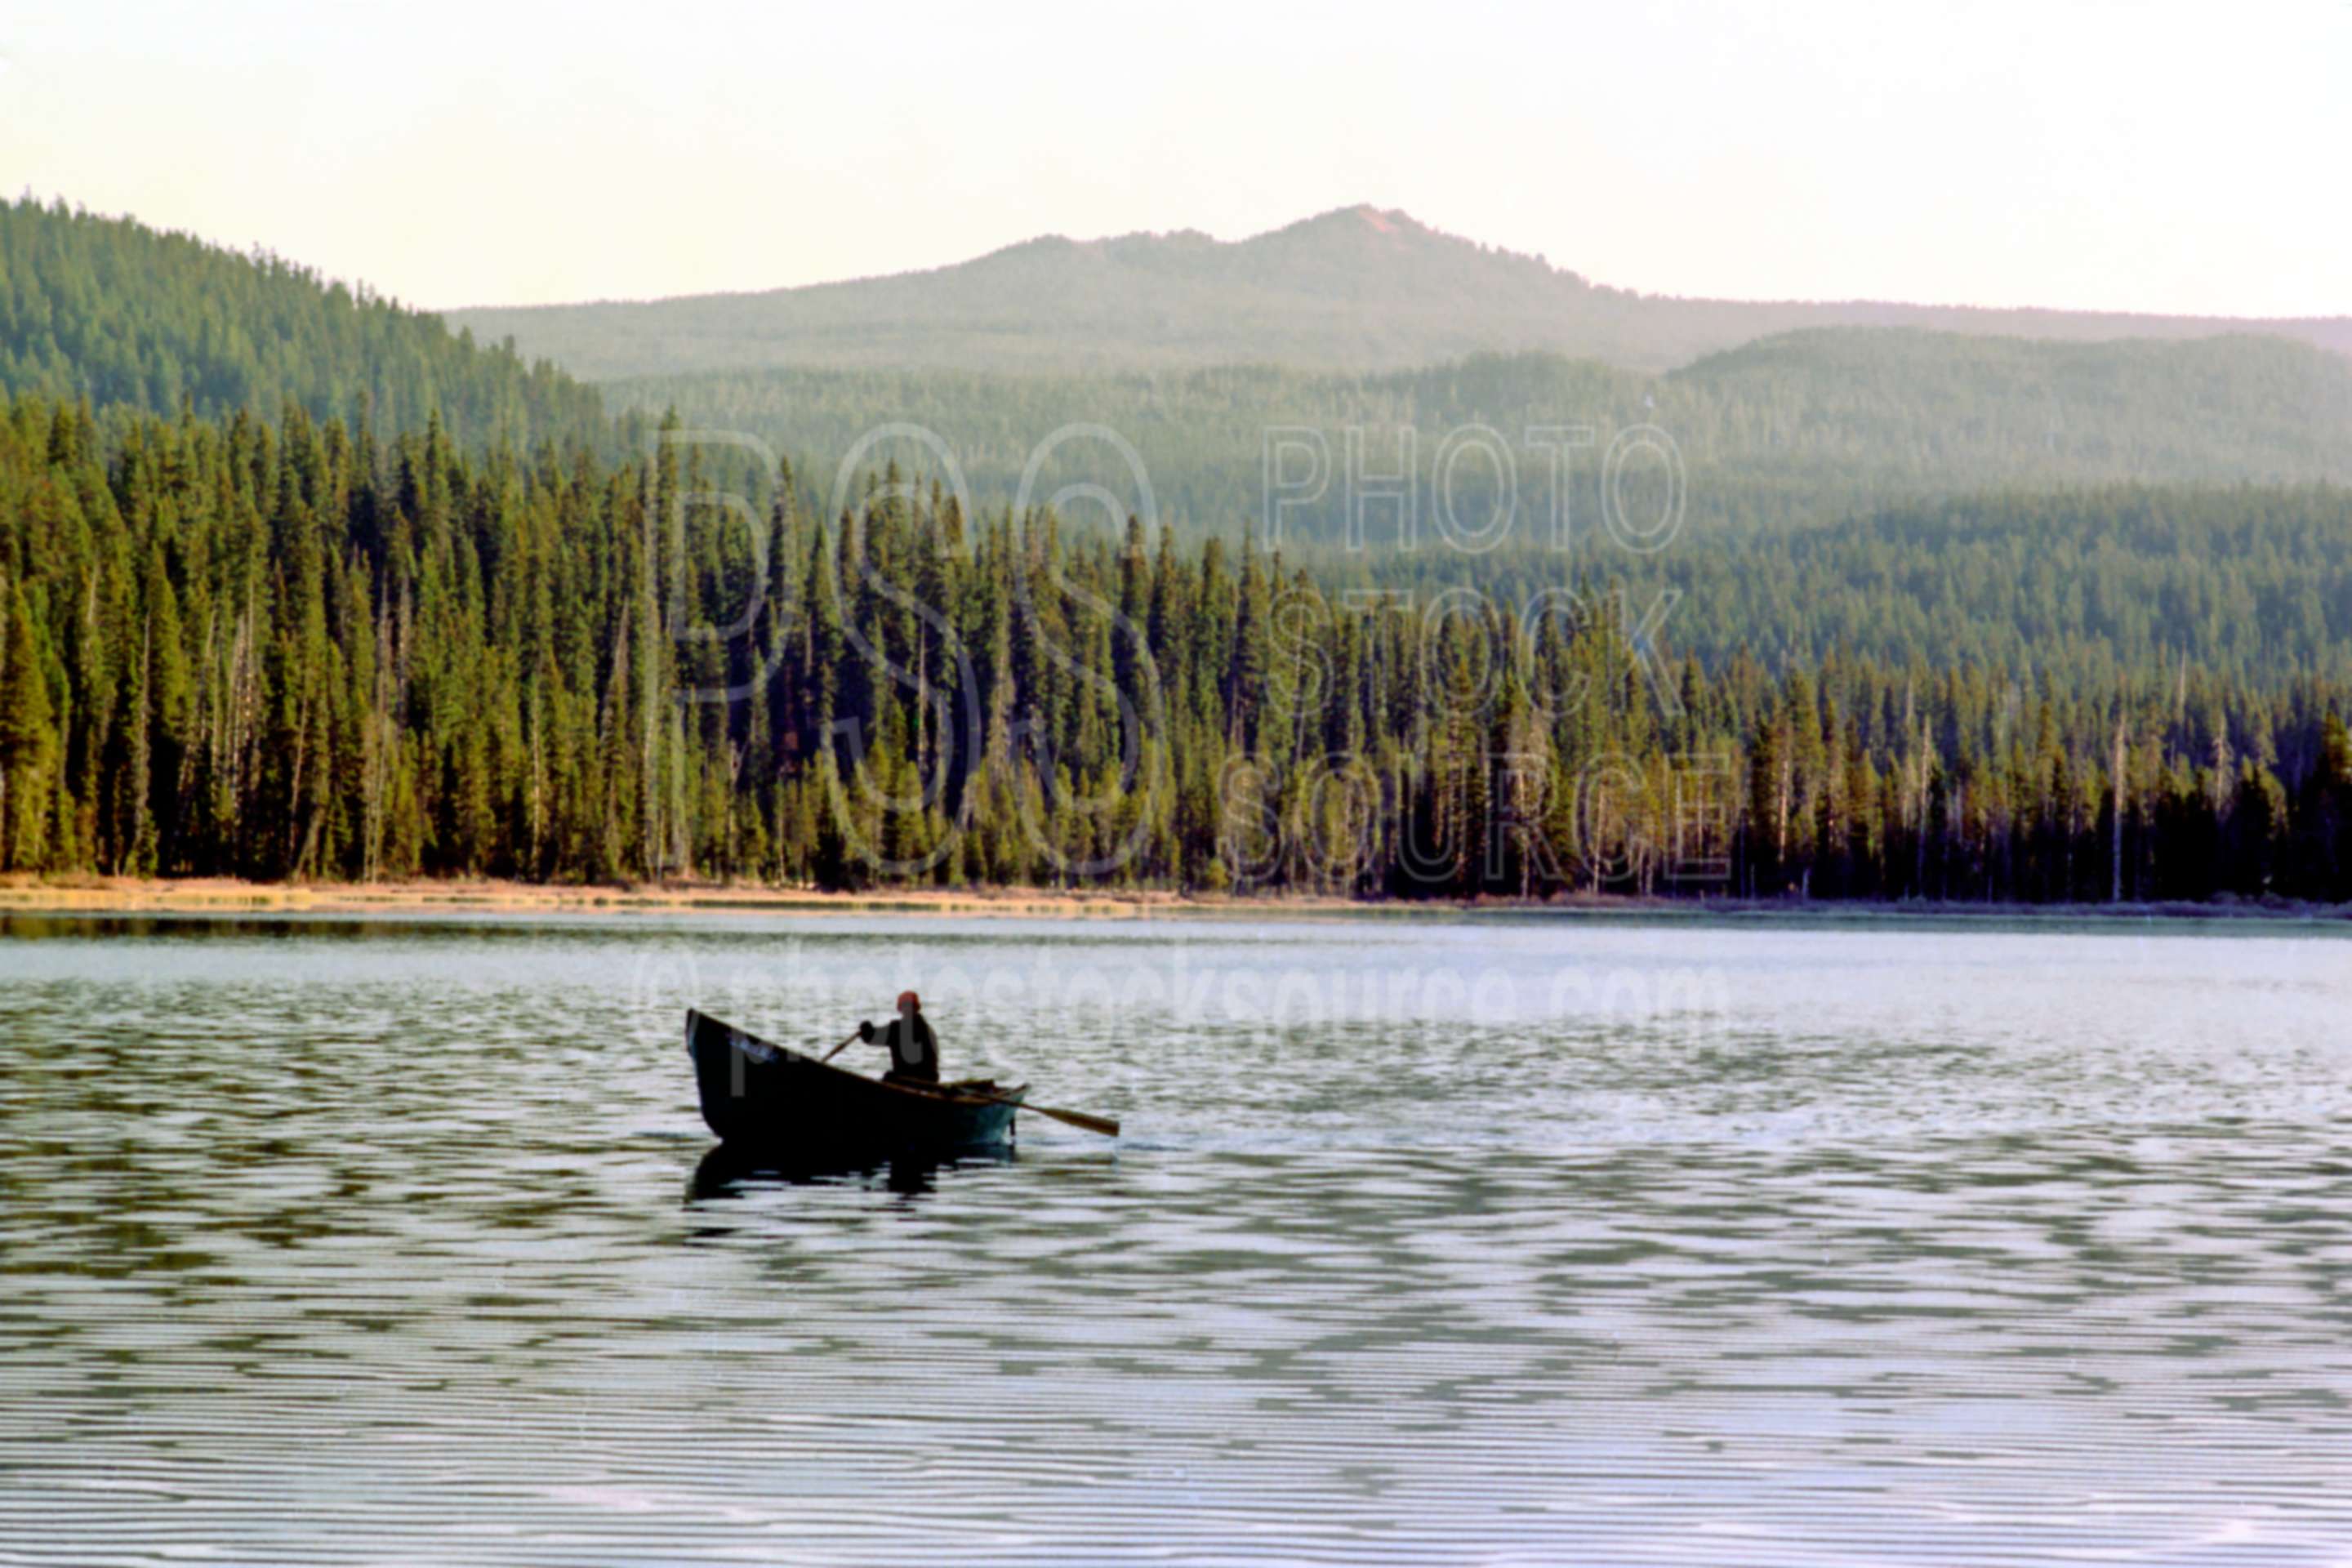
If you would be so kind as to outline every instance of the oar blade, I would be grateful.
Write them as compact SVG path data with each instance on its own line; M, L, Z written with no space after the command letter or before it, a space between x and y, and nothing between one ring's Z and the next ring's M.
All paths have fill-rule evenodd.
M1120 1136L1120 1124L1118 1121L1075 1111L1029 1104L1023 1102L1020 1109L1051 1118L1079 1128L1114 1138Z

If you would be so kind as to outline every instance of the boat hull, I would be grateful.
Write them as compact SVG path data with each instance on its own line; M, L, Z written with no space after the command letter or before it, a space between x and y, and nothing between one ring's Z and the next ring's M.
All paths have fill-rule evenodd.
M688 1012L686 1046L694 1064L702 1117L723 1143L779 1157L814 1162L871 1154L944 1155L1004 1147L1013 1136L1019 1088L994 1091L1000 1099L985 1099L945 1086L937 1090L913 1089L869 1079L765 1040L698 1012Z

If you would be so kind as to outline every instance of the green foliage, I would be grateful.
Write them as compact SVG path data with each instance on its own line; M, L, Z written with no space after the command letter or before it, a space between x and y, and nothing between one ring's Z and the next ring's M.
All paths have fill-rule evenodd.
M1412 430L1420 495L1415 530L1423 548L1438 543L1439 473L1449 433L1484 426L1507 447L1515 480L1507 500L1494 464L1475 450L1452 463L1444 490L1459 532L1474 533L1515 502L1514 539L1549 544L1562 516L1576 537L1601 532L1600 481L1610 444L1631 426L1653 426L1671 436L1682 457L1688 534L1708 538L1828 523L1895 502L1977 492L2139 481L2352 481L2352 359L2279 339L2225 337L2189 342L2053 342L1886 330L1835 330L1787 334L1657 377L1548 354L1495 355L1371 375L1246 368L1069 376L802 369L652 378L610 387L615 404L650 415L674 407L690 425L754 432L811 473L828 475L887 420L932 428L956 452L974 500L990 508L1014 500L1034 449L1073 422L1106 426L1133 445L1152 487L1160 519L1190 532L1230 531L1236 518L1266 516L1265 433L1282 426L1318 432L1329 454L1320 498L1282 510L1284 542L1339 539L1347 528L1347 430L1364 431L1363 472L1395 473L1405 460L1398 431ZM1037 470L1032 493L1042 499L1067 481L1124 476L1123 459L1088 437L1057 447ZM1656 514L1655 470L1635 462L1621 501L1637 529ZM1588 426L1590 443L1565 451L1565 484L1554 489L1555 450L1528 441L1530 428ZM1377 505L1365 531L1376 545L1402 538L1394 507ZM933 459L908 440L870 449L871 458Z
M205 418L244 411L273 417L289 403L316 419L339 418L394 432L418 428L436 416L455 438L467 443L605 439L600 395L544 361L526 365L510 345L478 350L470 333L450 334L440 320L263 253L239 255L184 236L28 199L0 203L0 391L175 415L185 405Z
M1717 670L1748 654L1775 668L1816 667L1843 654L1898 667L1969 665L2046 672L2070 687L2104 688L2176 668L2182 659L2236 688L2276 689L2303 676L2352 677L2352 490L2338 485L2233 487L2117 485L2082 489L1991 494L1901 505L1805 532L1709 538L1695 530L1669 549L1643 557L1603 539L1561 552L1528 547L1467 558L1449 552L1304 550L1297 558L1338 590L1356 586L1427 594L1436 585L1472 585L1513 605L1580 577L1608 577L1641 610L1669 600L1655 635L1664 646Z
M42 866L48 859L51 795L58 740L55 711L50 698L46 642L19 590L5 609L5 638L0 643L0 870Z
M893 467L866 477L841 512L818 511L786 470L754 525L690 498L744 478L697 447L615 466L585 450L469 453L437 419L383 446L305 412L169 419L21 396L0 412L0 868L344 879L484 873L542 879L718 877L824 887L1029 881L1427 897L1612 889L1667 894L2027 900L2352 894L2351 498L2342 489L2126 489L1900 509L1832 530L1681 549L1645 563L1586 552L1298 554L1065 527L1050 510L975 514ZM1647 635L1644 593L1681 586L1690 616Z
M2352 898L2352 365L2278 339L2064 343L1889 330L1755 332L1838 318L2099 337L2115 321L1643 300L1357 208L1233 247L1197 237L1026 246L950 273L789 297L761 328L739 300L589 313L608 347L652 322L691 362L756 363L819 328L843 364L961 354L983 373L762 369L629 384L618 426L578 383L287 264L31 202L0 206L0 870L348 879L483 873L541 879L726 877L808 886L1076 882L1424 897L1570 890L1946 899ZM1398 427L1422 432L1417 549L1383 512L1367 551L1343 547L1346 489L1258 528L1267 425L1370 434L1369 469L1396 468ZM1074 419L1113 427L1139 449L1163 530L1012 501L1038 440ZM1642 424L1671 432L1685 459L1689 519L1673 549L1631 552L1600 529L1600 450ZM1492 552L1444 548L1433 515L1444 436L1480 425L1517 450L1517 530ZM961 457L967 490L909 478L925 447L847 453L884 417L935 427ZM1745 342L1665 375L1538 353L1376 371L1489 341L1499 321L1515 337L1651 367ZM684 425L751 427L806 461L753 473L740 447L656 440ZM1035 496L1124 472L1082 439L1041 465ZM1557 494L1530 426L1591 426ZM1505 491L1475 463L1449 491L1455 518L1485 521ZM1235 344L1344 370L1165 369L1232 357ZM757 496L749 519L696 500L718 490ZM946 329L988 319L987 351Z

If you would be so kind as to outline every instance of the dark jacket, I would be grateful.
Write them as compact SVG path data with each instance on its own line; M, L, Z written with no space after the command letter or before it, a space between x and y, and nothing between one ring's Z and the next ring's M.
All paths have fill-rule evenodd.
M918 1012L911 1020L897 1017L877 1028L870 1023L860 1026L860 1037L869 1043L880 1045L891 1053L891 1066L888 1076L928 1082L940 1081L939 1056L935 1036L927 1021Z

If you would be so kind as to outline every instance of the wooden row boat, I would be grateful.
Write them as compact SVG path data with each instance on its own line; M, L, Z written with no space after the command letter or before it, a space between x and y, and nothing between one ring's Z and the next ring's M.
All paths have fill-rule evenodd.
M1001 1148L1013 1139L1015 1111L1027 1086L1001 1089L987 1079L917 1088L870 1079L750 1034L691 1009L687 1016L686 1044L694 1064L703 1118L723 1143L778 1157L817 1162L867 1155L947 1155Z

